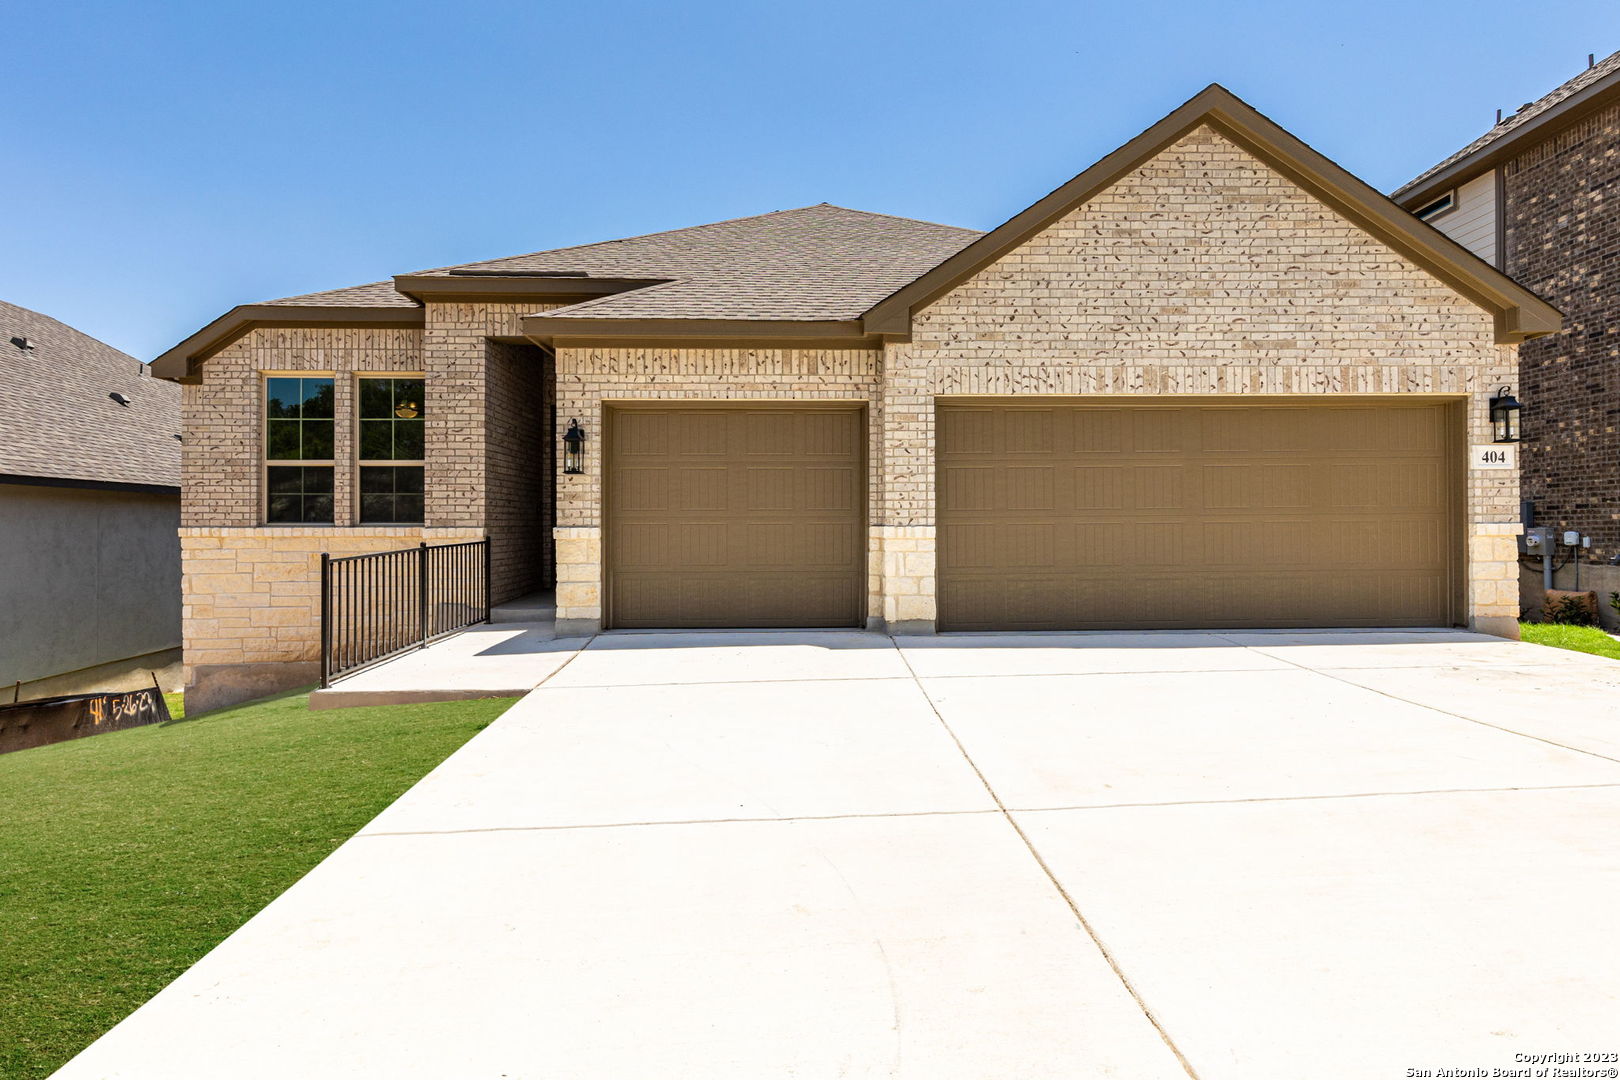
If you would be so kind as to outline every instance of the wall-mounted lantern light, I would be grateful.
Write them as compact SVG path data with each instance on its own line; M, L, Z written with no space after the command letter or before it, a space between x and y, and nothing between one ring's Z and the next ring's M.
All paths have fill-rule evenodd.
M569 426L562 438L564 446L564 474L584 474L584 451L585 433L577 419L571 419Z
M1519 442L1520 434L1517 428L1517 414L1523 406L1511 395L1509 386L1504 385L1489 401L1489 411L1494 433L1494 441L1498 443Z

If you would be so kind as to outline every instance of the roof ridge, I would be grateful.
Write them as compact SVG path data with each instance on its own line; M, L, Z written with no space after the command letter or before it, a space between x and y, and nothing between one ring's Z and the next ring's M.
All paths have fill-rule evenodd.
M360 283L354 285L329 288L306 293L296 294L255 302L259 304L279 304L289 300L308 300L338 293L351 292L355 290L384 286L393 290L393 283L392 278L380 281ZM413 299L412 303L417 304Z
M413 272L417 274L429 274L453 270L480 267L543 255L554 255L566 252L605 248L614 245L685 233L690 233L726 225L818 209L824 207L849 213L941 228L977 235L979 231L925 220L856 209L824 201L819 203L781 209L755 214L741 215L716 221L582 244L571 245L465 263L442 266Z
M0 308L9 308L28 316L45 320L55 325L55 327L90 343L100 349L110 350L130 360L145 366L149 363L139 359L110 344L51 315L4 300L0 300Z
M713 227L811 209L817 206L832 204L822 203L798 207L784 208L757 214L740 215L732 218L669 229L660 230L602 241L552 248L459 264L453 264L412 272L416 274L428 274L444 271L470 268L544 255L606 247L610 245L696 231Z
M825 206L846 212L915 224L921 224L976 235L982 234L983 230L951 225L930 220L866 210L825 202L799 209L813 209L820 206Z

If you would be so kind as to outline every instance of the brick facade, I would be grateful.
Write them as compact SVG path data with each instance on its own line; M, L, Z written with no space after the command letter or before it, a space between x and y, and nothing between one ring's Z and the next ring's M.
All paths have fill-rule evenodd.
M1559 308L1566 315L1563 332L1528 342L1521 347L1517 396L1524 402L1521 474L1525 497L1535 500L1538 524L1576 530L1593 537L1592 559L1602 562L1620 553L1620 298L1620 105L1599 111L1545 140L1505 165L1503 176L1506 271Z
M537 346L490 342L487 352L485 414L486 449L485 520L491 543L492 575L492 603L501 603L553 585L554 555L552 496L555 475L553 425L554 368Z
M868 416L868 615L871 625L927 632L935 620L934 414L941 397L1055 395L1431 396L1465 403L1468 442L1489 441L1486 401L1496 385L1513 380L1514 348L1496 344L1493 317L1211 129L1204 126L913 315L912 340L876 348L560 346L552 366L522 340L518 317L536 304L429 304L424 331L310 331L303 345L277 346L278 331L257 331L207 364L202 385L187 388L188 440L188 642L201 664L306 663L313 658L312 632L291 627L309 611L303 586L270 587L270 608L304 608L266 623L243 611L262 605L261 566L270 585L321 549L392 547L412 538L359 530L275 530L257 527L257 370L362 370L362 364L422 369L429 380L427 535L497 537L500 591L509 595L544 575L548 540L534 528L555 493L555 570L560 631L594 632L603 617L602 410L617 400L844 400L864 402ZM1466 608L1472 626L1512 635L1518 610L1514 541L1519 484L1510 472L1474 472L1466 482ZM559 474L555 435L576 417L589 433L584 475Z
M485 537L492 540L492 600L499 602L548 585L552 574L551 455L552 367L540 348L515 342L518 318L538 305L460 304L430 306L425 329L256 328L208 359L201 383L184 386L182 543L187 696L200 709L314 680L319 648L318 555L323 551L340 556ZM330 527L266 526L263 483L264 375L275 371L334 376L334 521ZM420 527L359 525L356 487L356 381L363 373L423 373L426 377L426 524Z
M271 372L334 375L335 416L334 453L336 461L354 461L354 380L361 373L422 372L422 331L408 329L257 328L209 358L202 383L183 386L182 523L184 527L253 527L264 522L263 459L264 419L263 374ZM336 468L334 525L343 526L355 523L354 469Z

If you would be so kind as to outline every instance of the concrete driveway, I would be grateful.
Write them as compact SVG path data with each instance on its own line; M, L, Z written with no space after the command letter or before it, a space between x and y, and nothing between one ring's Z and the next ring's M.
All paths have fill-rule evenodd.
M69 1078L581 1078L621 1080L1232 1078L1395 1078L1413 1069L1515 1068L1515 1055L1620 1050L1620 663L1461 633L1239 633L947 636L898 640L858 633L603 635L230 939L59 1074Z

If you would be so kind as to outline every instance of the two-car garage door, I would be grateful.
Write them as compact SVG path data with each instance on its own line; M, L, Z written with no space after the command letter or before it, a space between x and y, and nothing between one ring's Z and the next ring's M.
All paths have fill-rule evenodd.
M1453 405L1435 402L1332 404L942 404L938 410L938 619L942 630L1447 625L1453 622L1458 483L1449 446Z
M1344 403L1048 400L938 403L937 411L937 588L940 630L1452 625L1458 610L1460 461L1454 404L1419 400ZM867 608L865 413L854 403L651 404L608 410L604 500L607 622L614 627L779 627L860 626Z

